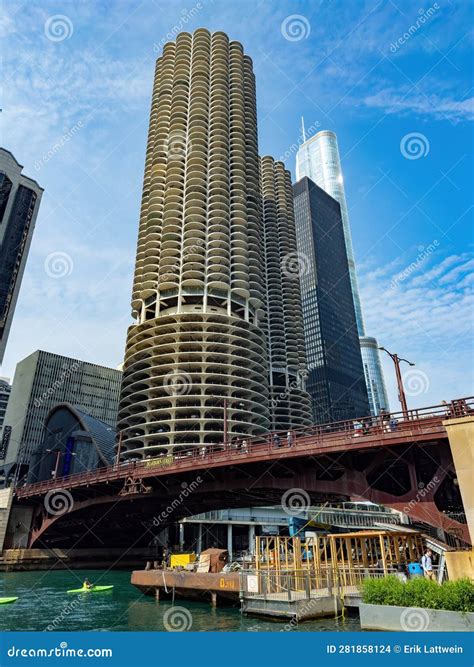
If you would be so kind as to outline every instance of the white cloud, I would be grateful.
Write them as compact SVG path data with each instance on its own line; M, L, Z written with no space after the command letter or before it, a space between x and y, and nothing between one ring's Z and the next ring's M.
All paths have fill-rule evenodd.
M474 297L466 274L472 265L466 254L454 254L440 260L434 255L429 260L437 263L425 271L425 265L392 286L401 273L358 272L367 331L378 338L380 344L415 363L428 377L429 384L426 393L408 398L411 407L419 407L458 397L472 395L474 387L474 375L472 369L474 323L472 314L474 310ZM398 403L393 366L383 358L385 374L389 390L391 407L397 409ZM413 259L407 256L404 265L409 266Z
M383 109L389 114L414 114L431 116L437 119L443 118L455 121L468 120L474 120L474 96L463 101L447 97L443 98L438 95L425 95L417 90L413 93L410 86L403 86L398 89L384 89L372 95L365 96L362 100L361 105L366 107Z

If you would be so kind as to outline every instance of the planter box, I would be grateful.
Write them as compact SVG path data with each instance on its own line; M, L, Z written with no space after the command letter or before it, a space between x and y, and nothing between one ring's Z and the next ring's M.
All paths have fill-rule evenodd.
M468 613L440 610L382 605L360 603L359 608L361 629L366 630L400 631L435 632L451 631L461 632L474 631L474 613Z

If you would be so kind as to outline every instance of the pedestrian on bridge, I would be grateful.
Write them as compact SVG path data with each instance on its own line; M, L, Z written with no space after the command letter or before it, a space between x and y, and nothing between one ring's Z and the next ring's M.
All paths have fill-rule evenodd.
M398 420L394 417L392 417L389 422L389 427L391 432L397 431L398 427Z
M287 444L288 448L291 448L293 444L293 435L291 431L288 431L287 434Z
M273 443L276 448L280 448L281 444L281 440L278 434L276 432L273 437Z
M361 435L363 426L361 422L357 420L353 422L354 436L355 437L357 437Z

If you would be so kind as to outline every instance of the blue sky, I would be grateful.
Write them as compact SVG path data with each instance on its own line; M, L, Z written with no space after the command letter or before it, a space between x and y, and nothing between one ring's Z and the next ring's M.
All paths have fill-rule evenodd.
M367 332L378 337L379 343L416 363L416 375L409 378L409 405L420 406L473 393L472 324L472 189L473 176L472 3L462 0L429 1L422 7L412 1L314 0L307 2L201 0L177 2L115 0L79 2L9 1L0 28L4 41L4 86L2 142L45 190L2 372L12 377L16 362L40 348L114 367L122 361L126 329L130 322L130 298L154 61L169 32L200 27L224 31L241 42L254 61L257 83L260 153L284 156L293 174L295 145L300 139L300 117L304 115L307 128L334 130L338 135ZM392 368L383 360L392 409L398 408Z

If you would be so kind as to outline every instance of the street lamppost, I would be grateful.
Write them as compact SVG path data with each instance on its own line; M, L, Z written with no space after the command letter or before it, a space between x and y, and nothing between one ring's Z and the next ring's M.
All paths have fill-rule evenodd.
M407 363L410 366L414 366L415 364L403 358L401 358L396 354L389 351L383 347L379 347L378 350L385 351L389 355L394 363L395 369L398 388L398 394L400 402L402 407L402 411L405 418L407 418L408 410L406 398L404 390L402 377L400 367L400 363L403 362Z

